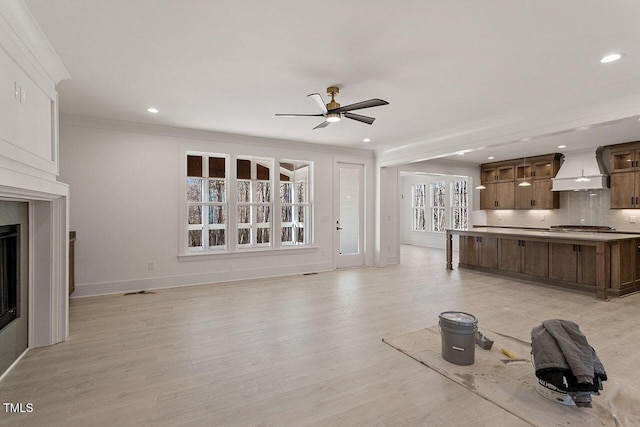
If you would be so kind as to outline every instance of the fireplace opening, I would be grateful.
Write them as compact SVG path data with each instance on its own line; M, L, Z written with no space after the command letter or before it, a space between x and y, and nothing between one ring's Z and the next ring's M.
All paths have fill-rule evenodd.
M15 319L20 316L19 309L19 241L20 225L10 225L0 226L0 329L2 329Z

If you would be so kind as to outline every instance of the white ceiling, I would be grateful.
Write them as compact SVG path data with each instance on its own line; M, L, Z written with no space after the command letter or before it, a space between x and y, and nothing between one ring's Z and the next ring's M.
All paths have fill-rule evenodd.
M556 145L563 143L571 149L640 139L640 122L627 110L618 108L615 115L591 110L590 128L582 131L571 131L576 119L588 118L583 107L609 105L632 94L640 94L640 3L636 0L526 0L390 1L209 0L24 0L73 77L59 84L61 114L84 116L326 144L376 149L379 153L404 147L428 146L434 138L453 146L460 129L488 128L507 123L520 123L519 129L509 128L515 139L474 140L467 135L464 146L472 151L455 159L483 163L491 154L498 160L522 155L524 145L528 155L560 151ZM391 105L356 111L378 118L372 126L345 119L326 128L312 131L320 118L276 118L274 113L317 113L305 95L315 92L323 93L330 84L342 88L337 101L344 105L372 98L386 99ZM573 111L584 111L548 135L554 112ZM612 51L624 52L622 61L600 65L599 58ZM156 116L145 111L151 105L161 110ZM532 140L521 143L522 135Z

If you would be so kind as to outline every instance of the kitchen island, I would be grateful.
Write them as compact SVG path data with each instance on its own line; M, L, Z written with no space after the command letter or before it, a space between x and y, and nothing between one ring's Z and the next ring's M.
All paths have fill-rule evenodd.
M486 227L477 227L470 230L446 230L446 269L453 270L453 235L459 235L459 267L478 270L586 291L594 292L597 299L606 299L610 296L616 297L640 290L640 235L636 234L569 231L552 231L541 229Z

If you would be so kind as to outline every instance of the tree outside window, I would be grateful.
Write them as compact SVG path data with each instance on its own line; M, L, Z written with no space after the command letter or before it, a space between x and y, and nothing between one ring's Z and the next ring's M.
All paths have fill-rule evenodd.
M243 156L234 157L222 154L186 152L185 208L182 221L186 226L186 241L184 250L188 252L234 251L238 249L259 248L276 248L289 245L310 245L312 238L311 202L312 198L312 162ZM229 165L235 162L236 168L235 176L229 176ZM279 185L279 194L273 194L274 185ZM229 199L230 188L234 190L233 199Z
M468 230L468 194L467 179L462 179L451 182L452 188L451 187L452 195L451 199L452 213L452 228L458 230Z
M419 231L423 231L427 230L427 225L425 208L426 200L426 193L425 195L426 188L425 184L415 184L412 191L413 195L412 201L413 207L413 230Z
M445 193L446 185L444 181L430 183L431 191L431 230L434 231L441 232L445 231L446 224L445 215Z
M217 250L226 248L227 187L226 172L226 157L222 155L187 155L186 199L188 220L188 249Z
M237 212L237 241L238 247L271 246L271 214L272 210L271 189L271 179L272 159L238 158L236 162Z
M310 230L308 226L310 215L310 208L309 187L311 167L309 163L292 161L282 161L280 164L280 196L281 218L281 245L297 245L310 243Z

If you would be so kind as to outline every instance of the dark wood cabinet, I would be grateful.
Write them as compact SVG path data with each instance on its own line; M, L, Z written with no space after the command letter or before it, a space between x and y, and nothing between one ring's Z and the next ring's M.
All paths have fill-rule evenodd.
M544 242L522 240L504 239L500 239L498 245L498 269L515 273L520 273L538 277L548 277L548 260L549 256L548 249L548 243Z
M518 231L513 229L505 230L495 227L479 227L472 230L447 230L447 269L452 269L452 236L459 235L460 249L460 267L525 279L583 291L594 292L597 299L605 299L610 296L616 297L640 291L640 235L624 233L558 233L545 231L522 229Z
M484 184L486 188L480 192L480 208L485 210L498 209L514 209L515 205L514 182L497 182L495 183L490 183Z
M488 210L499 209L554 209L559 208L559 195L551 191L552 187L552 179L558 171L561 154L538 156L528 159L516 159L490 164L481 164L481 178L485 189L480 190L480 209ZM517 185L527 181L529 186Z
M620 242L616 245L612 247L611 261L612 269L612 281L611 285L614 290L622 294L635 291L640 289L640 239L635 239Z
M596 282L595 266L596 264L596 247L592 246L560 243L549 243L549 278L568 282L595 286Z
M611 193L611 208L618 209L627 209L640 208L638 192L639 193L640 187L640 172L621 172L617 173L612 173L610 177Z
M528 275L540 277L548 277L549 265L549 245L547 242L529 241L523 241L522 250L524 251L523 258L523 265L522 272Z
M534 209L555 209L559 208L559 193L552 191L553 183L551 179L534 179L533 184L534 189L533 206Z
M611 201L610 207L613 209L640 209L640 142L634 142L630 143L610 146L610 185L611 189L610 193Z
M459 261L460 265L477 266L496 269L498 256L497 252L498 248L498 239L489 237L460 236L459 245Z

